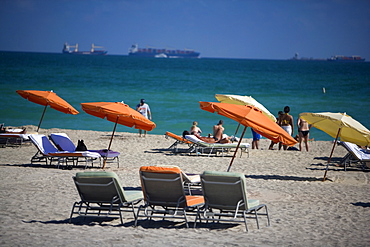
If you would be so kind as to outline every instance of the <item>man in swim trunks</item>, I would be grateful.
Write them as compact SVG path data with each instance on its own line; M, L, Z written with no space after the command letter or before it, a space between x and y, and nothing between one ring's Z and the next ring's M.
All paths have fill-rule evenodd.
M284 114L280 115L278 119L278 125L280 125L288 134L292 136L294 132L294 125L293 118L290 114L289 116L290 108L289 106L285 106L284 109ZM283 149L286 150L287 150L287 145L283 145ZM279 149L280 151L282 145L280 142L279 145Z
M297 123L298 127L299 143L299 150L302 151L302 141L304 141L307 153L309 150L309 146L308 142L309 138L309 131L311 127L306 121L300 118L299 117Z
M223 120L220 120L217 125L214 125L213 128L213 137L217 143L230 143L230 137L224 136L224 127L222 126L223 124Z
M252 145L252 149L259 149L259 141L261 137L261 135L260 134L256 132L251 128L252 133L253 137Z

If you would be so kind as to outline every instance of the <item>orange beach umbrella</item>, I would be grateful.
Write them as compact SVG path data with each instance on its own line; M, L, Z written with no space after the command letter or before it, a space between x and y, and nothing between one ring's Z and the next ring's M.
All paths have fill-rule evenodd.
M79 113L79 112L68 103L57 95L57 94L52 91L48 91L28 90L17 90L16 92L21 96L26 99L37 104L39 104L45 106L43 113L38 126L37 131L39 130L42 121L46 110L47 106L49 106L54 109L67 114L71 114L75 115Z
M126 104L119 102L95 102L91 103L81 103L82 108L85 112L89 114L115 123L115 124L110 141L108 148L110 150L111 145L114 134L116 129L117 123L129 127L133 127L139 129L150 131L156 127L155 123L151 121L145 117L137 111L131 108ZM103 169L105 166L105 159L104 161Z
M291 146L295 145L297 141L272 120L262 113L262 111L255 107L250 105L240 105L224 103L206 102L200 102L200 108L204 110L208 111L212 113L216 112L220 115L230 118L245 126L244 130L240 139L238 146L239 147L241 141L244 135L246 128L249 127L253 128L254 131L271 140L275 142L281 142L285 145ZM236 154L235 152L230 164L228 170L229 171Z

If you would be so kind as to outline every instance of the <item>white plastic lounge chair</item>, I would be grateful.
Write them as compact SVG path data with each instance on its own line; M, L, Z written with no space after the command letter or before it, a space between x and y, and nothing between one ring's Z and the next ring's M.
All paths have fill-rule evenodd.
M18 146L22 145L25 141L29 141L29 134L26 134L26 128L6 128L4 127L4 123L0 124L0 145L5 146Z
M193 146L194 144L190 141L187 140L183 137L167 131L165 134L166 139L171 138L175 140L175 142L167 149L173 149L174 152L178 152L178 145L181 144L186 144L190 147L189 148Z
M135 224L136 227L140 217L146 217L147 219L158 218L180 218L184 219L187 227L189 227L187 216L196 216L195 223L199 215L198 208L204 204L204 200L203 196L196 196L186 195L184 191L182 175L180 169L176 167L167 167L145 166L140 168L140 176L145 203L145 205L139 207ZM141 210L144 213L141 215Z
M49 137L58 149L60 151L62 151L75 152L76 148L75 144L72 141L68 136L67 134L63 133L52 133ZM98 153L102 156L100 157L106 158L108 163L111 163L116 162L118 167L119 167L119 157L120 153L115 151L104 149L100 150L87 150L90 152L94 152Z
M70 216L70 222L71 224L73 214L77 214L84 217L90 216L97 217L105 217L119 215L122 225L123 221L122 212L132 212L135 220L136 220L135 205L142 201L143 195L141 190L124 190L116 173L112 172L99 171L93 172L78 172L73 179L81 199L81 201L74 203Z
M270 220L266 204L260 204L258 200L248 199L247 195L245 178L244 174L238 173L223 172L209 171L205 171L201 176L201 180L205 202L205 206L200 215L203 220L217 222L223 221L230 222L245 222L246 231L248 231L247 218L255 218L257 223L257 228L259 228L258 216L267 216L267 225L270 226ZM258 212L265 207L265 213Z
M21 145L26 141L29 141L29 134L10 133L1 133L0 136L0 142L1 144L6 146Z
M57 160L58 162L57 167L59 168L60 163L65 162L66 166L68 166L68 161L73 161L71 162L77 161L77 166L79 159L83 159L85 162L85 168L87 167L89 160L93 166L94 160L98 160L100 166L101 155L98 153L86 151L81 152L77 151L73 152L63 151L59 151L50 141L45 135L32 134L29 136L31 141L35 146L38 150L35 155L31 159L31 164L36 162L45 161L48 166L48 161L53 162L51 161Z
M368 168L366 163L370 161L370 150L360 148L355 144L348 142L340 142L340 146L341 144L348 152L343 158L340 164L344 164L344 168L345 172L347 170L347 166L351 166L351 164L355 163L359 163L361 164L361 168L364 169Z
M208 154L209 157L211 155L213 151L215 151L217 156L217 152L221 152L223 157L225 152L229 152L231 150L229 149L237 148L238 143L208 143L201 140L195 136L193 135L186 135L185 138L195 144L194 149L197 154L200 153L207 152L205 151L210 150ZM243 152L247 152L249 158L249 151L248 149L250 145L249 143L241 143L239 147L242 151L240 155L240 158Z

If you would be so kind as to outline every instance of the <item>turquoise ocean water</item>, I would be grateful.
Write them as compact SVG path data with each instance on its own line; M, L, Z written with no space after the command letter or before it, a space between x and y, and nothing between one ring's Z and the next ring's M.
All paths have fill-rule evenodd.
M52 90L81 112L77 115L65 114L50 108L47 109L41 128L58 128L112 131L114 124L105 120L91 116L82 111L80 102L122 101L134 108L143 97L152 109L153 119L157 126L151 133L161 135L168 131L180 134L191 127L193 121L198 121L203 133L210 133L214 124L220 119L225 120L226 134L233 135L238 123L222 116L204 111L199 108L199 101L216 101L214 94L227 94L250 95L265 106L274 115L286 105L291 106L291 113L296 121L298 114L302 112L345 112L370 129L370 63L339 63L323 61L303 61L224 59L205 58L197 59L169 59L133 58L125 56L84 56L42 53L0 52L0 86L2 102L0 110L0 122L8 126L38 125L44 107L28 101L19 96L15 91L20 89L27 90ZM333 140L327 134L314 128L310 136L316 140ZM123 132L138 132L134 129L119 125L116 131ZM246 137L251 138L251 132L247 131ZM327 93L322 93L324 87Z

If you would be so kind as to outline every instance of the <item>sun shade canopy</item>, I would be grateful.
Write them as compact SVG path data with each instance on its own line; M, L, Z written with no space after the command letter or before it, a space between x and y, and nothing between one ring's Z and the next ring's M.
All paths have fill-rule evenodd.
M276 120L275 116L268 111L264 106L252 97L251 96L231 95L216 94L215 96L217 100L221 102L222 103L227 103L241 105L251 105L256 107L260 110L261 110L264 115L265 115L273 121L276 122Z
M126 104L119 102L94 102L92 103L81 103L82 109L87 113L94 116L116 123L129 127L135 127L133 128L149 131L153 130L156 126L154 122L151 121L142 115L137 111L131 108Z
M278 125L261 112L258 108L248 105L240 105L224 103L206 102L200 102L200 108L204 110L208 111L212 113L216 112L220 115L230 118L247 127L251 127L254 131L271 140L275 142L281 142L285 145L292 146L298 142Z
M322 112L324 113L301 113L300 117L305 120L310 124L315 127L323 131L329 135L334 138L338 137L341 141L354 143L363 146L370 146L370 132L367 128L357 121L350 116L344 113ZM339 130L339 135L337 134Z
M67 114L71 114L75 115L79 113L79 112L68 103L57 95L57 94L52 91L48 91L26 90L17 90L16 92L21 96L26 99L34 103L39 104L45 106L49 106L54 109Z

